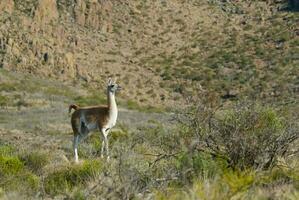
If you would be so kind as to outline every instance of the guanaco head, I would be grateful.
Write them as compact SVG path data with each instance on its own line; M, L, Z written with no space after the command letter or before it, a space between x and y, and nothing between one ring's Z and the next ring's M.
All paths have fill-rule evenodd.
M113 82L111 78L109 78L107 88L109 92L115 93L116 91L121 89L121 88L117 83L116 85L116 80Z

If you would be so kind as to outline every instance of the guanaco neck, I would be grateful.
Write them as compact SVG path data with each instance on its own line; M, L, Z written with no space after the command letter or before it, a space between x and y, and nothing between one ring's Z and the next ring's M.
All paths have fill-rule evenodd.
M117 111L118 113L117 106L115 99L115 93L111 92L108 89L107 93L108 105L110 118L112 115L116 115L117 117Z

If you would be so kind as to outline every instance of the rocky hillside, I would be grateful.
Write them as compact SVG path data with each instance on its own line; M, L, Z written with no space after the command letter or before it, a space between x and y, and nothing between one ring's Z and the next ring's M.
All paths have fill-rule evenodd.
M224 1L216 0L164 1L160 0L150 1L127 0L121 1L97 0L0 0L0 67L8 70L25 72L43 77L70 82L74 82L94 88L102 87L108 76L117 77L127 90L121 94L122 98L135 101L147 105L174 105L175 102L180 101L200 88L215 92L224 99L241 98L245 96L253 98L265 98L269 97L282 98L295 96L299 89L298 69L299 41L298 12L290 6L297 7L296 2L290 1L289 8L285 1Z

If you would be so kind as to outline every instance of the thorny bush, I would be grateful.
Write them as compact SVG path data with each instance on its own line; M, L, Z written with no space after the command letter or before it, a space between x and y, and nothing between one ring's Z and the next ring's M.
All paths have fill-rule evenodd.
M228 167L242 169L240 170L251 168L265 170L276 166L280 158L286 159L287 157L298 153L298 148L293 144L299 137L298 124L292 123L283 117L271 107L265 107L256 104L242 103L231 106L231 108L221 109L221 106L212 105L209 101L202 100L190 107L187 112L179 117L181 123L183 128L187 132L193 152L205 152L216 158L220 158L227 161Z

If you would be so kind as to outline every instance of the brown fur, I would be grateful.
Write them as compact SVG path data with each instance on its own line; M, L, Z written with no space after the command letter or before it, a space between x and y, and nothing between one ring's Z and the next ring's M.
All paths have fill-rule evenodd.
M76 110L80 107L75 104L71 104L69 107L69 114L70 114L72 109Z
M80 126L80 118L83 114L84 115L87 122L91 123L96 123L98 126L99 130L100 130L107 124L109 115L109 110L108 106L93 106L89 107L77 107L77 109L74 108L75 110L71 117L71 122L74 135L78 135L79 134L79 130L78 129Z

